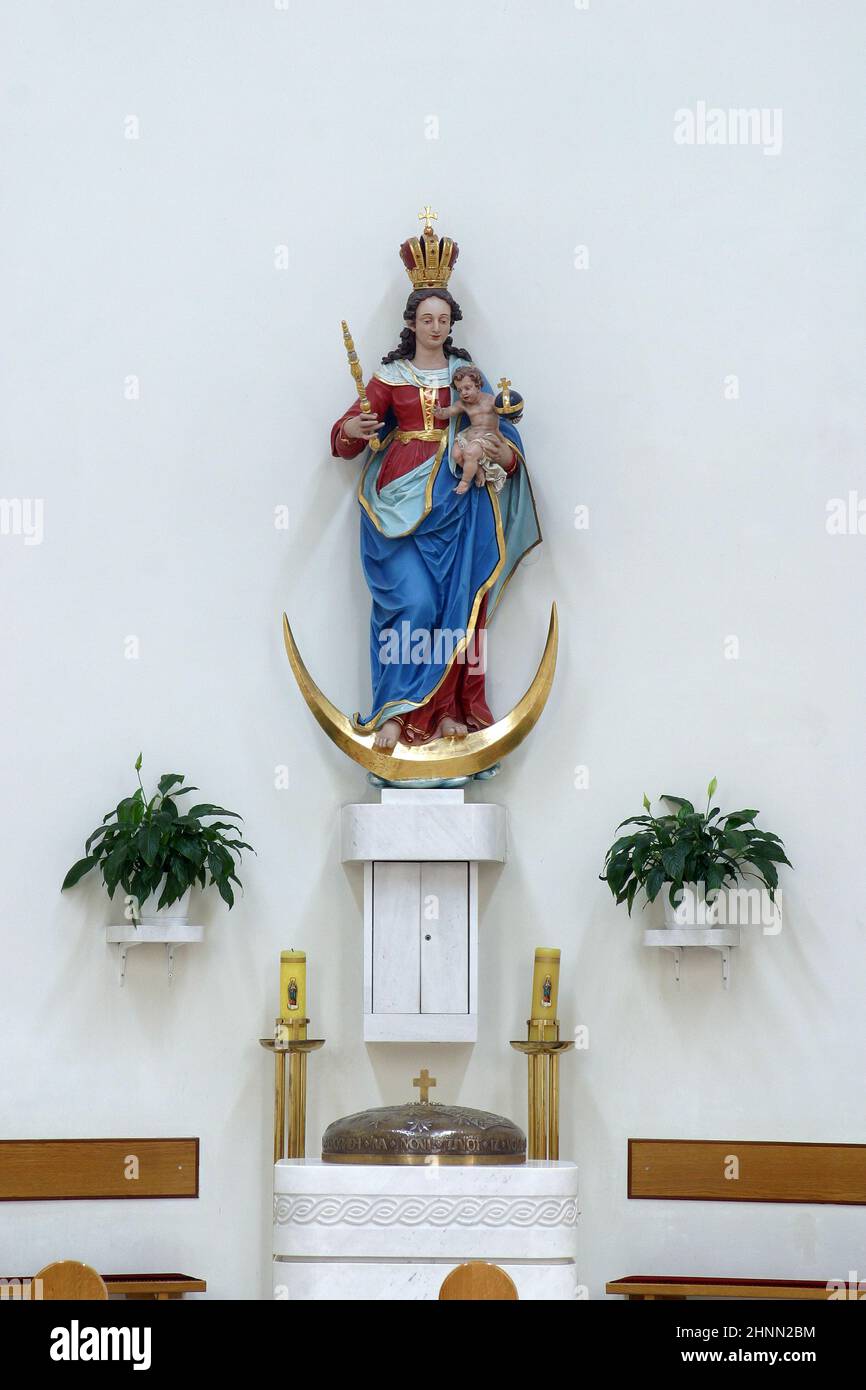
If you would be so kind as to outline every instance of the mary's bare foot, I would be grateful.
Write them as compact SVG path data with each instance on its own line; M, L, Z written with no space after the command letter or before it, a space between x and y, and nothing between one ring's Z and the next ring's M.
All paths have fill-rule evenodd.
M399 738L402 731L400 723L396 720L391 719L386 721L376 732L374 739L374 748L384 752L392 752Z
M451 737L460 738L465 737L468 733L468 726L464 723L456 721L447 716L441 722L437 731L436 737Z

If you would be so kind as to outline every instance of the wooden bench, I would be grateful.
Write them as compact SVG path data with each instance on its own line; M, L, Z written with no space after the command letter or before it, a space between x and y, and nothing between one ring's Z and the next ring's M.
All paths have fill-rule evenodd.
M684 1300L688 1298L798 1300L827 1301L839 1287L839 1281L785 1280L705 1277L691 1276L626 1276L606 1284L606 1294L621 1295L631 1301Z
M103 1274L102 1278L107 1288L109 1297L122 1297L128 1299L157 1300L180 1300L185 1294L206 1292L206 1280L178 1273L148 1273L143 1274ZM0 1291L0 1301L32 1300L31 1276L6 1280L4 1286Z
M116 1139L0 1140L0 1201L121 1200L150 1198L193 1199L199 1197L199 1138L122 1138Z
M669 1140L628 1138L628 1198L656 1200L866 1205L866 1144L730 1140ZM866 1288L847 1284L842 1280L800 1280L634 1275L607 1282L606 1292L633 1301L682 1300L690 1298L755 1300L823 1300L866 1297Z
M133 1298L158 1300L179 1299L188 1293L206 1292L206 1280L177 1273L166 1274L114 1275L102 1275L110 1297L117 1295L129 1299Z

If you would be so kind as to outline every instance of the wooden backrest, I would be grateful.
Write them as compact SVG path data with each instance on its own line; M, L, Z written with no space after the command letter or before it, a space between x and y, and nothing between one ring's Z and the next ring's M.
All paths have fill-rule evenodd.
M27 1200L173 1198L196 1198L198 1194L199 1139L166 1139L122 1138L115 1139L31 1140L0 1140L0 1201Z
M450 1272L441 1285L439 1300L518 1300L517 1290L510 1276L502 1269L494 1264L478 1261L472 1261L460 1265Z
M76 1261L58 1261L45 1266L34 1278L42 1282L42 1299L49 1300L95 1301L107 1300L108 1296L106 1285L99 1273L89 1265Z
M814 1143L783 1141L691 1140L628 1139L628 1197L644 1199L840 1204L866 1205L866 1145L849 1143Z

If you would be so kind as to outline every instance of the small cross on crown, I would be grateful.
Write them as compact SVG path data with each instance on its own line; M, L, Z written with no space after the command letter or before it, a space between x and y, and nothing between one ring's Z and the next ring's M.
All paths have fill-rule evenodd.
M400 247L400 257L415 290L426 288L445 289L447 285L460 250L451 237L440 237L432 224L438 219L438 214L428 202L418 214L418 218L423 224L420 235L408 238Z

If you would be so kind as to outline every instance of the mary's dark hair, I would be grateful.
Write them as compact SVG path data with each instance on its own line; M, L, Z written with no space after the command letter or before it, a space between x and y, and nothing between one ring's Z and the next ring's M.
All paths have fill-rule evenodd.
M451 326L462 319L462 312L458 303L447 290L426 288L413 291L408 298L403 316L406 326L402 331L399 343L395 349L382 358L382 363L387 364L397 360L412 358L415 354L416 340L414 325L416 313L419 306L425 299L436 297L447 303L451 311ZM443 350L446 357L454 356L471 362L471 354L464 349L454 347L451 334L443 342Z

